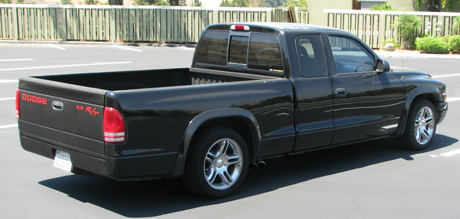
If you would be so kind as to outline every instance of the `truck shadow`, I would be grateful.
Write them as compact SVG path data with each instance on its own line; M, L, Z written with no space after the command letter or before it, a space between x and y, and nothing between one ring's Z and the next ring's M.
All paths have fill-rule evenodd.
M263 171L250 171L242 188L235 196L218 200L212 200L201 198L187 191L179 180L164 180L137 182L118 182L100 177L88 177L72 175L41 181L39 184L63 193L84 203L90 203L126 217L149 217L162 215L241 199L257 195L318 178L397 159L403 159L409 162L414 160L413 155L424 153L443 148L458 142L458 139L438 134L435 139L430 149L418 152L408 151L401 148L394 139L382 140L352 145L350 146L308 153L296 156L273 159L268 161L268 165Z

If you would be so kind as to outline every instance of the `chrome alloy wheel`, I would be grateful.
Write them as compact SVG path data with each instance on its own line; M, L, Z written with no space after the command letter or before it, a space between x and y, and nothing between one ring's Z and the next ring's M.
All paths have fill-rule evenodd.
M242 171L243 164L242 153L241 149L237 142L231 139L225 138L217 141L211 146L206 155L204 162L204 172L207 183L214 189L219 190L224 190L230 188L237 180L240 176Z
M434 134L435 125L435 121L433 118L433 112L431 108L426 106L423 106L417 114L415 121L414 130L415 138L419 144L423 145L429 143Z

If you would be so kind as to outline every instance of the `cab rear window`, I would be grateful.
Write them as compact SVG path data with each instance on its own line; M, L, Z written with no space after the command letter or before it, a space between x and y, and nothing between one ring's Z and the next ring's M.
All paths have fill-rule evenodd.
M207 31L204 35L199 46L198 56L196 61L200 63L212 64L217 65L226 65L227 49L228 39L229 35L229 31Z
M232 67L232 69L238 68L242 70L259 70L275 72L283 72L283 65L279 40L274 34L254 33L243 35L239 33L232 34L232 31L223 31L217 30L215 31L207 31L203 36L200 43L197 55L196 62L200 64L215 65L225 67Z
M230 62L244 64L246 64L247 58L248 41L249 37L245 36L231 36L230 47L229 63Z

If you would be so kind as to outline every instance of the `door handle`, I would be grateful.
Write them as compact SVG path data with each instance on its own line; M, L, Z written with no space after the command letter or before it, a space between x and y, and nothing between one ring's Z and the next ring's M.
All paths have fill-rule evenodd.
M345 97L349 94L348 93L346 88L337 88L335 91L336 98L337 97Z

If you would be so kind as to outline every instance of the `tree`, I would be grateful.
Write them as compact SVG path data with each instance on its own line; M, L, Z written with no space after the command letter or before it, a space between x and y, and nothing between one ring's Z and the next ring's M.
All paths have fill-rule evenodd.
M308 3L307 0L291 0L284 4L285 7L297 7L306 8L308 7Z
M249 1L251 0L223 0L221 4L219 5L222 7L250 7L251 2Z
M265 0L263 4L260 6L265 7L279 7L283 5L288 1L286 0Z
M422 25L421 18L417 17L419 16L413 15L404 14L399 17L399 20L395 25L401 38L403 42L402 42L405 49L411 49L413 46L414 42L417 37L419 33L419 31Z
M193 6L200 7L202 6L202 2L199 0L194 0Z
M169 2L168 1L160 0L134 0L134 3L137 5L169 5Z
M451 10L454 8L455 2L459 2L460 0L415 0L416 6L419 11L422 4L423 5L429 10L427 11L441 11L441 9L447 10Z

